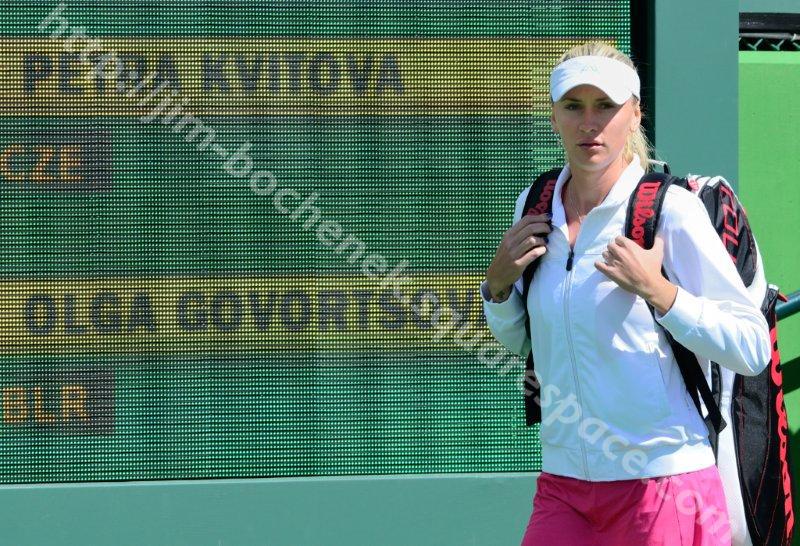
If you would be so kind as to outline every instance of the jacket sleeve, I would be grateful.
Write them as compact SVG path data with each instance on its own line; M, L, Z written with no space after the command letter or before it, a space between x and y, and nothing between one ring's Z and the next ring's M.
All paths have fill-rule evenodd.
M529 320L523 304L522 295L522 279L518 278L512 287L511 295L503 302L499 303L491 302L487 281L483 280L480 286L480 290L484 314L486 319L487 325L492 334L507 350L524 358L531 351L531 343L525 327L525 320ZM518 196L512 221L513 226L520 218L529 189L529 187Z
M664 268L671 281L678 285L677 296L671 308L663 316L655 311L655 319L670 332L677 341L697 354L743 375L756 375L768 366L771 358L771 343L767 323L758 306L753 303L731 258L722 244L700 199L685 189L673 186L668 189L659 223L658 231L664 239Z

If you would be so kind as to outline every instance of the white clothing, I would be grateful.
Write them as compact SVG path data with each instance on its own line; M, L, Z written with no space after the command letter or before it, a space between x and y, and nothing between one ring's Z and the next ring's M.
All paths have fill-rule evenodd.
M569 164L562 169L555 186L548 249L542 258L527 297L532 341L526 334L521 278L515 282L510 298L501 303L491 303L486 280L480 286L487 325L496 339L510 351L525 358L532 347L537 378L541 386L542 423L541 427L542 471L592 481L605 481L670 475L702 469L716 462L707 437L707 429L690 397L663 331L656 325L645 300L625 290L601 273L594 265L611 240L623 233L629 197L644 172L636 155L603 201L584 218L575 244L572 271L566 269L570 248L561 190L569 175ZM771 344L767 324L758 306L754 304L698 197L683 188L671 185L666 195L656 234L664 240L664 268L670 281L679 286L676 300L665 315L656 314L656 320L682 344L700 356L704 372L708 377L711 360L742 375L756 375L770 364ZM529 187L518 196L512 223L520 219Z

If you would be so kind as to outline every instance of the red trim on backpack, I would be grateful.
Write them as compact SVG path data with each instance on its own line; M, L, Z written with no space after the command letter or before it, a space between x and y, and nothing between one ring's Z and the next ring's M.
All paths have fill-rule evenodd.
M780 367L780 356L777 344L777 325L773 324L770 330L770 335L772 346L772 356L770 365L772 381L778 389L774 410L776 411L778 421L777 425L779 441L779 455L781 466L782 485L784 497L784 512L786 519L785 535L787 539L791 537L794 521L792 499L792 490L790 472L788 461L788 441L787 437L789 430L788 420L784 403L782 387L782 373Z
M719 189L720 201L722 208L723 230L721 234L721 239L733 262L736 264L737 260L736 256L739 244L738 238L739 234L739 216L736 209L736 199L732 191L724 184L720 184Z
M526 214L528 215L535 214L543 214L548 212L554 189L558 179L552 179L547 181L542 190L537 204L529 209Z
M647 221L655 215L654 203L662 183L658 181L641 183L635 197L635 203L632 221L633 226L631 230L632 239L643 248L645 247L645 225Z

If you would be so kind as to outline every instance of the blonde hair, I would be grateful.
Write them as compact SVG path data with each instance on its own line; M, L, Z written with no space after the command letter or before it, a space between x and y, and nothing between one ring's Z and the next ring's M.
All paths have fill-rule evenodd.
M592 41L577 45L564 52L555 64L556 67L563 62L574 57L591 55L608 57L620 61L636 70L634 63L627 55L608 43L596 41ZM634 152L638 155L642 166L645 172L649 172L652 167L650 163L653 153L653 149L647 138L644 128L641 123L636 131L631 133L626 142L623 152L623 157L626 162L631 162ZM639 99L633 95L634 104L641 107ZM642 109L642 120L644 117L644 109ZM553 105L551 96L551 106Z

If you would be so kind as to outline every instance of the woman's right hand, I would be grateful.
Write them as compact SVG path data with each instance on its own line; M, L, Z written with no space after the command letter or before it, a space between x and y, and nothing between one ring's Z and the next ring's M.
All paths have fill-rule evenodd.
M486 274L489 290L493 298L503 301L510 295L512 285L522 274L527 266L540 257L546 252L548 240L547 236L552 230L550 217L547 213L537 215L529 214L524 216L505 233Z

